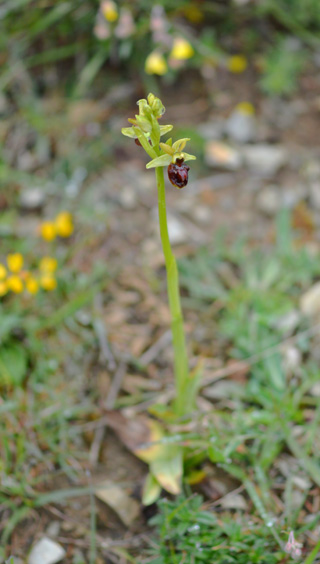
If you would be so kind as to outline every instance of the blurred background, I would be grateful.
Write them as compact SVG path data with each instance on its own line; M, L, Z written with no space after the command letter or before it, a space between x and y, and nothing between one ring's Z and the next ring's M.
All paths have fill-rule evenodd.
M137 111L136 101L151 92L161 98L167 110L161 122L174 124L174 138L191 137L187 151L197 156L191 167L188 186L180 191L167 184L170 235L179 263L191 359L205 358L204 377L208 379L233 359L245 359L309 327L304 317L320 310L320 290L308 294L319 278L320 208L320 0L129 0L2 0L0 7L0 392L0 490L1 540L0 559L14 554L19 564L44 536L54 539L68 563L124 562L148 543L143 536L148 518L138 504L145 468L105 426L104 409L122 408L131 418L172 391L170 334L163 258L158 235L156 194L153 171L145 171L146 157L141 148L120 133ZM298 366L314 386L320 347L304 340L285 352L285 369L277 356L273 363L274 386L278 394L280 373L284 379ZM88 486L107 478L111 485L119 482L135 504L132 520L102 499L89 509ZM258 369L250 383L253 403L273 413L272 403L260 404L271 367ZM230 409L230 388L210 389L199 401L199 411L208 412L212 403ZM246 371L235 373L236 389L247 386ZM216 481L205 493L212 500L219 489ZM246 410L239 391L237 408ZM92 540L99 529L97 549ZM91 520L98 510L97 524Z

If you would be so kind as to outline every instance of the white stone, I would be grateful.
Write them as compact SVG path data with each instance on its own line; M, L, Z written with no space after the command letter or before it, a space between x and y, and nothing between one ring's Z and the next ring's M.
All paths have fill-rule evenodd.
M276 186L267 186L258 193L256 203L258 209L263 213L268 216L274 216L279 210L281 206L281 196L279 192L279 188Z
M314 181L310 183L310 198L313 209L314 207L317 211L320 210L320 181Z
M231 493L227 495L221 500L220 505L225 509L233 509L244 510L244 512L247 508L247 503L244 497L240 494L235 494Z
M277 145L260 144L258 145L248 145L242 148L242 152L245 163L251 171L261 176L266 177L272 176L278 172L282 166L286 165L287 159L287 153L284 147Z
M242 165L242 158L239 152L235 149L224 143L219 142L215 141L210 141L206 143L205 152L205 158L206 164L215 168L226 170L238 170Z
M318 282L315 284L301 296L300 301L300 308L303 314L312 316L310 315L318 314L320 311L320 282Z
M256 137L257 132L256 129L256 121L254 116L250 114L237 110L235 110L230 116L226 122L225 127L225 131L229 138L233 141L241 143L247 143L254 140Z
M188 234L186 228L180 220L174 216L169 213L167 219L168 224L168 228L170 241L172 245L182 244L188 240Z
M47 537L43 537L41 540L34 545L29 555L28 560L28 564L55 564L61 561L65 557L66 553L62 546Z
M121 190L121 192L119 197L121 205L124 209L131 210L135 208L137 203L137 200L135 190L131 187L126 187Z
M129 527L138 516L140 512L139 504L136 500L132 499L120 485L108 480L106 480L96 489L95 494L97 497L115 511L124 524Z
M21 208L30 211L34 211L38 210L42 208L45 202L45 193L42 189L38 188L31 188L29 189L23 189L20 196L20 204Z

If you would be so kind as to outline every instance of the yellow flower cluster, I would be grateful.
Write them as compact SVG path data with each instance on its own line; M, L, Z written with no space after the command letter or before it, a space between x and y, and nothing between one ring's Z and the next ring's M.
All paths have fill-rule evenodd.
M171 51L169 55L169 65L174 66L172 63L174 61L184 61L190 58L194 55L194 50L191 44L187 40L182 37L175 37ZM149 54L145 62L145 72L148 74L165 75L168 71L168 67L167 62L163 54L160 51L156 50Z
M248 63L246 57L242 55L235 55L228 58L227 63L227 67L230 72L237 74L244 72L246 70Z
M108 21L112 23L116 21L118 18L118 12L117 5L111 0L104 0L101 5L101 9L102 13L106 19Z
M73 220L70 212L62 211L56 217L53 221L46 221L41 224L40 229L40 233L43 239L47 241L52 241L58 236L63 238L67 238L71 236L74 230Z
M25 290L30 294L36 294L39 290L41 288L47 291L54 290L57 286L57 282L54 274L57 268L57 259L48 256L41 259L37 276L35 274L23 269L24 261L22 254L18 253L7 254L6 261L7 266L1 263L0 264L0 297L4 296L10 291L16 294L20 294Z

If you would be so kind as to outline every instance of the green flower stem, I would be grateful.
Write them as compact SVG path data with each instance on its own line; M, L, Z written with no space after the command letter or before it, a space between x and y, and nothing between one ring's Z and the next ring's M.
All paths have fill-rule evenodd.
M167 284L170 312L174 354L174 366L176 390L175 409L176 414L180 417L187 414L192 408L190 401L191 397L188 393L189 375L187 351L183 323L183 318L180 300L178 272L176 261L172 251L168 231L166 207L165 185L164 178L163 167L156 167L156 174L158 193L158 203L160 234L165 261L167 274Z

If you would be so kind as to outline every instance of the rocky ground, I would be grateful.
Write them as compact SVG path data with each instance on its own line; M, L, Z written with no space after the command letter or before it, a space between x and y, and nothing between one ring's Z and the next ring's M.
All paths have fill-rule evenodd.
M36 142L21 143L30 138L9 117L4 133L6 155L23 178L25 189L19 190L19 182L15 177L14 186L20 216L15 225L16 235L26 237L33 231L40 217L50 213L58 199L73 209L81 227L80 244L72 257L72 266L82 272L90 272L99 264L106 265L110 282L106 291L96 296L95 307L102 324L96 323L95 332L99 344L98 353L88 353L79 385L82 392L93 385L98 390L91 420L83 422L84 439L79 445L89 455L92 482L100 485L97 494L99 562L118 562L121 547L131 551L145 543L146 515L138 503L145 467L122 446L107 426L103 411L120 405L131 418L142 412L157 397L168 397L172 391L169 367L171 362L169 320L164 281L164 265L158 233L156 194L153 171L145 171L146 159L141 149L119 134L120 128L126 125L126 117L134 113L134 94L122 102L125 110L119 108L112 97L68 112L76 136L82 134L97 140L102 129L115 142L109 150L109 164L98 170L87 170L77 162L72 173L61 177L61 189L58 196L45 178L44 186L38 186L39 174L44 178L56 145L63 145L63 139L50 135L47 147L36 148ZM195 136L194 147L199 159L191 168L189 185L180 191L167 184L170 237L178 258L191 255L202 246L209 246L222 228L231 242L245 236L250 246L265 247L274 244L276 215L284 207L292 210L292 220L298 242L318 251L320 243L320 74L303 77L297 97L290 100L262 98L249 77L222 77L213 85L208 83L203 94L163 93L163 99L167 107L165 121ZM66 562L80 562L90 543L86 535L89 510L87 497L78 497L58 510L52 502L31 517L26 527L15 529L10 545L12 552L23 561L23 552L33 539L28 564L54 564L67 554ZM209 378L224 365L225 358L215 359L218 343L211 355L206 348L207 364L204 377ZM201 334L195 312L187 310L186 327L189 335ZM67 481L55 478L44 490L67 487ZM85 328L91 323L90 312L81 311L78 319ZM132 364L133 357L146 367L143 376ZM104 488L113 490L114 499L105 501ZM79 371L79 362L68 367L69 375ZM4 210L10 198L4 192L1 205ZM37 176L36 186L27 184L33 173ZM81 485L88 484L88 479L83 475ZM50 543L50 558L45 557ZM122 397L132 397L128 403Z

